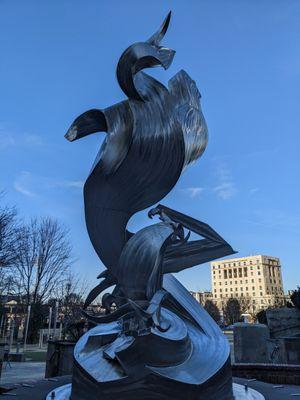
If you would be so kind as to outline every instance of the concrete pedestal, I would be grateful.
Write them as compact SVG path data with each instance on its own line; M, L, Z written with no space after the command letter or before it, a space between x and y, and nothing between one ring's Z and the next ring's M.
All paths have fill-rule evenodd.
M270 337L269 330L267 326L262 324L256 324L238 323L234 325L234 343L235 363L269 363L268 348L268 341Z
M75 344L74 342L66 341L57 341L53 340L48 342L48 347L46 363L46 371L45 376L46 378L59 376L63 376L71 374L73 369L73 356Z

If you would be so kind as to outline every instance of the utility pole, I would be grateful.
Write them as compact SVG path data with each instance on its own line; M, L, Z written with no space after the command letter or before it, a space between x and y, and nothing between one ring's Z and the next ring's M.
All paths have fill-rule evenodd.
M54 323L54 327L53 338L55 339L56 334L56 330L58 315L58 301L56 301L55 306L55 314Z
M52 308L50 305L49 310L49 314L48 329L48 342L50 339L51 330L52 314Z
M27 340L29 324L31 309L31 305L28 305L27 317L26 322L25 334L24 341L24 350L23 350L25 354L26 349L27 341Z
M10 324L10 333L9 348L9 352L10 354L11 350L13 344L14 332L15 325L15 321L12 317Z

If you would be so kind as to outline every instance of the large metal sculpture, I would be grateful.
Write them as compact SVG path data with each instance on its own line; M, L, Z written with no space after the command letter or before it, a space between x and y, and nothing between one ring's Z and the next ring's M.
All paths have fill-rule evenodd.
M159 30L145 42L134 43L122 54L117 67L117 80L128 99L103 110L94 109L86 112L75 120L66 135L68 140L73 141L95 132L103 131L107 134L84 187L85 213L88 232L95 250L106 268L99 276L101 282L88 296L85 308L101 293L114 286L112 291L103 295L102 302L107 311L106 315L91 315L85 310L85 314L96 326L83 336L76 346L74 357L75 361L71 396L71 400L170 399L233 399L228 343L216 324L180 283L171 274L233 253L232 247L208 225L162 205L158 205L149 211L149 218L159 217L160 221L134 233L127 231L128 220L136 213L154 205L170 192L186 167L201 156L207 145L207 129L200 105L200 94L193 80L182 70L170 80L167 87L144 72L145 68L159 66L168 69L176 52L160 45L170 22L170 13ZM198 239L190 240L190 232L199 235Z

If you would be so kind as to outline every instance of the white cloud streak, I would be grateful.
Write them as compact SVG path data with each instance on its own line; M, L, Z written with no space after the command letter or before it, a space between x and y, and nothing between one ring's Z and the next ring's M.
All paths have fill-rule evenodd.
M213 189L213 190L217 196L219 198L223 200L228 200L234 197L238 192L234 181L231 172L226 164L224 162L218 166L217 169L217 178L219 182Z
M12 132L6 129L2 126L0 126L0 150L2 150L14 147L25 147L27 148L41 146L43 145L43 141L41 136L39 135L31 134L27 133L19 134Z
M205 188L199 187L190 187L188 188L182 189L183 192L188 194L190 198L194 198L198 197L203 193L204 189Z
M15 180L13 185L15 190L23 195L27 197L33 197L36 195L35 194L30 188L30 182L32 177L31 176L30 172L26 171L22 171L20 175Z

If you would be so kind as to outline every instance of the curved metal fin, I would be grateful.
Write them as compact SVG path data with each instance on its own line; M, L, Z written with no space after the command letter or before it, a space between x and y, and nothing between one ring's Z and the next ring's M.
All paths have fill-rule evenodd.
M171 11L170 11L165 19L163 23L157 32L148 39L147 42L153 45L159 45L161 41L165 35L167 31L170 22L171 16Z
M114 277L110 276L108 276L98 285L94 288L91 291L87 297L84 304L84 309L88 307L97 297L101 292L107 289L118 282L116 280Z
M66 140L73 141L81 138L93 133L102 131L107 132L107 124L105 115L103 111L96 109L92 109L78 116L72 124L65 135Z

